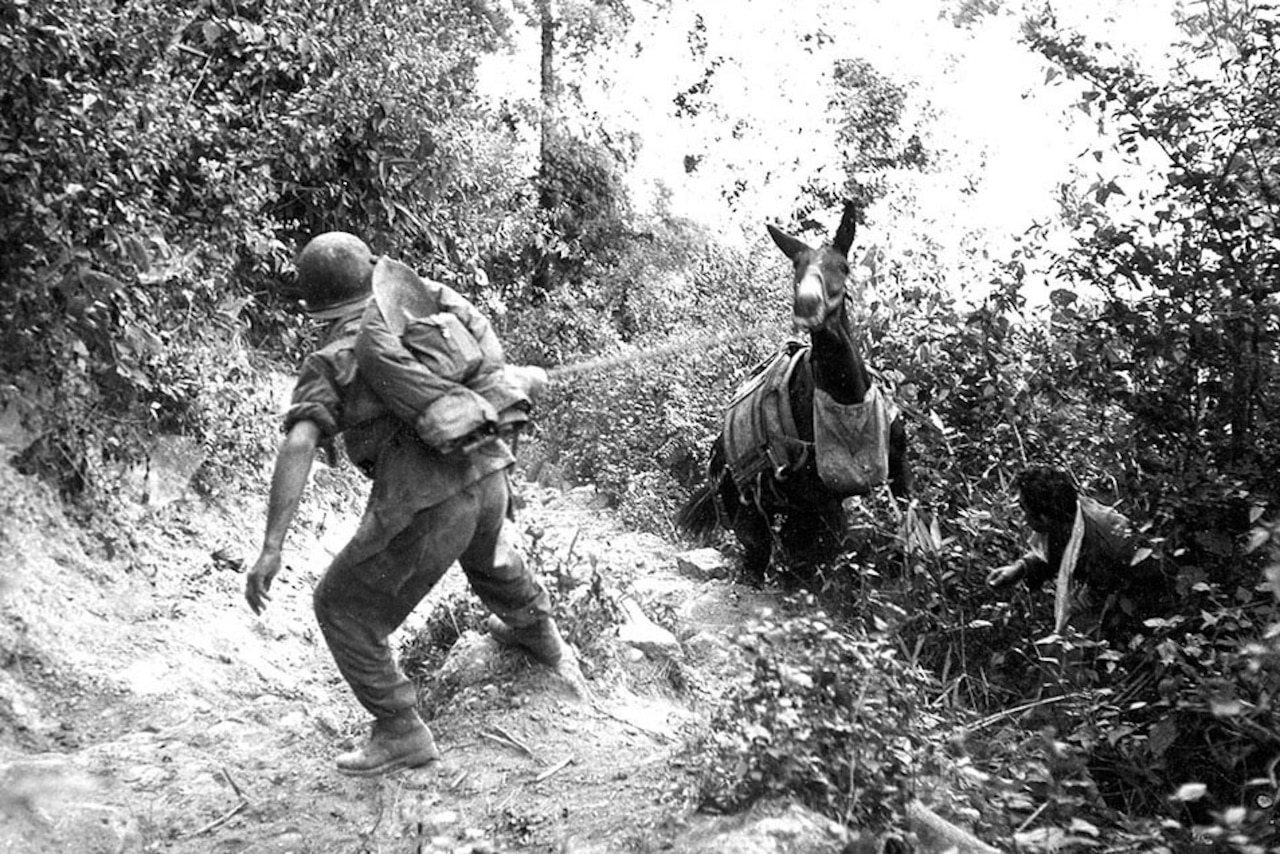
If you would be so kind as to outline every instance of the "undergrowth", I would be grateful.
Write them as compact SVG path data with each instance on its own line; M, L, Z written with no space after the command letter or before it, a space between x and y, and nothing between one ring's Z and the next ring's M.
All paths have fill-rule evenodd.
M906 802L934 784L946 765L938 760L947 737L945 720L929 709L928 697L937 691L930 674L905 662L885 638L843 630L808 596L789 601L785 613L769 614L744 628L735 640L755 656L751 682L729 695L712 720L709 733L690 749L700 775L699 806L717 812L740 812L759 800L785 796L793 798L851 827L884 828L901 815Z

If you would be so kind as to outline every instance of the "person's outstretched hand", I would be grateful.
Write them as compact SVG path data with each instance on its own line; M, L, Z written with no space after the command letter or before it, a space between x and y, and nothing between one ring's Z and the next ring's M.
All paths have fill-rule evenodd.
M508 381L525 392L531 401L535 402L544 393L550 382L549 375L545 369L535 366L521 366L507 364L504 368Z
M986 577L986 585L997 590L1005 588L1017 582L1022 574L1022 568L1016 563L991 570Z
M254 614L261 614L270 600L269 592L273 581L281 567L281 555L278 550L264 549L248 574L246 581L245 597Z

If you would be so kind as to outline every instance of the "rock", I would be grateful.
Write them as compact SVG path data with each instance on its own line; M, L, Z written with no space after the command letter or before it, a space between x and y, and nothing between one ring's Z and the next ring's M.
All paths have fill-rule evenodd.
M17 405L7 403L0 407L0 445L16 451L26 447L35 439L35 435L23 424L20 411Z
M438 681L458 686L467 686L478 685L491 681L494 671L500 667L501 648L489 635L467 630L460 636L451 649L438 674Z
M718 633L705 631L701 631L686 640L684 646L688 651L690 659L696 664L716 672L720 672L736 665L736 660L741 654L739 647Z
M655 624L646 616L638 603L627 597L619 600L618 604L623 613L625 621L617 630L618 639L650 656L662 658L677 658L682 655L680 643L671 632Z
M142 851L142 840L136 819L126 810L110 802L109 795L100 784L65 755L45 754L26 757L0 765L0 842L0 851L81 851L90 854Z
M656 572L635 577L630 584L629 591L636 599L650 604L657 603L669 605L674 607L688 600L694 593L695 581L689 578L676 576L666 572Z
M458 823L459 819L458 812L451 810L445 810L428 816L423 821L424 826L431 828L438 832Z
M694 592L677 606L676 616L680 624L697 626L707 630L721 630L726 634L736 634L746 623L764 616L763 610L773 602L770 592L734 587L727 596L721 585L709 585Z
M942 854L946 852L958 852L958 854L1002 854L999 850L981 840L965 829L945 819L917 799L907 803L906 812L908 824L917 835L924 851Z
M162 507L182 497L185 493L196 471L204 461L206 452L199 442L189 437L174 435L165 435L158 438L149 456L149 467L147 481L147 502L154 507Z
M579 506L592 510L603 510L609 507L611 502L608 496L599 492L594 484L586 484L573 487L569 490L569 498Z
M712 548L701 548L680 553L676 555L677 570L681 575L701 581L730 578L732 574L732 568L722 553Z
M3 784L4 795L0 800L0 813L9 816L39 816L40 812L61 808L68 799L82 798L96 790L95 783L66 756L53 753L23 757L0 765L0 780Z
M807 854L833 854L847 850L860 851L859 837L838 823L798 805L782 807L767 804L755 808L742 815L725 817L697 825L675 842L670 850L679 854Z
M146 764L139 764L123 770L119 778L133 789L139 791L157 791L163 789L171 780L173 776L169 771L156 765Z
M560 466L547 462L541 466L536 476L536 481L539 486L557 490L564 490L569 482Z

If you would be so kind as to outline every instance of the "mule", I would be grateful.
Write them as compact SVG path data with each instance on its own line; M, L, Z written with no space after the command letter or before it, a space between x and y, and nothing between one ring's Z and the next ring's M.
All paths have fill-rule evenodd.
M856 207L847 203L834 239L815 248L770 224L766 229L777 246L794 265L792 310L795 329L807 332L808 342L794 341L770 361L762 364L735 397L735 402L765 392L758 375L774 368L777 359L792 359L790 372L775 382L780 398L784 387L795 436L767 437L767 465L752 465L750 473L740 470L748 463L730 453L739 443L726 443L730 417L711 447L707 478L676 515L676 525L683 532L702 539L719 527L733 531L742 548L742 572L750 581L762 582L778 545L789 558L832 558L843 543L846 526L843 498L868 492L870 487L830 483L835 478L822 476L815 447L814 394L820 391L841 407L865 403L873 389L873 381L856 341L849 310L849 253L856 231ZM906 431L900 414L895 412L887 418L887 456L882 469L895 498L906 498L910 489Z

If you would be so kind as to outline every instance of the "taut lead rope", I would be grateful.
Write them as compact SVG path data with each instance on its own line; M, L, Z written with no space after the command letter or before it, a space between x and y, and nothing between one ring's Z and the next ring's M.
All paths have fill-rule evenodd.
M768 332L776 332L781 326L775 321L750 326L744 329L730 330L671 341L653 347L588 359L583 361L546 369L548 377L553 380L560 380L590 372L608 370L635 362L646 361L692 350L706 350L732 342Z

